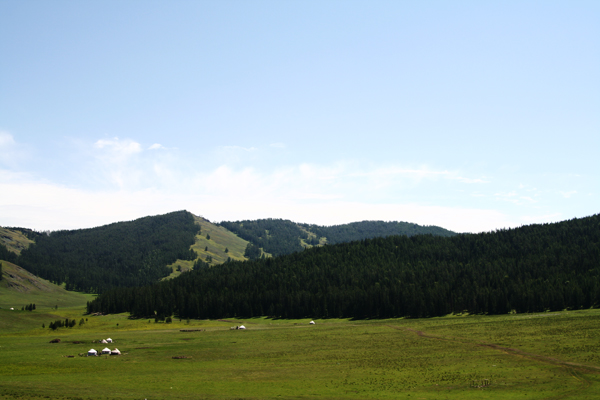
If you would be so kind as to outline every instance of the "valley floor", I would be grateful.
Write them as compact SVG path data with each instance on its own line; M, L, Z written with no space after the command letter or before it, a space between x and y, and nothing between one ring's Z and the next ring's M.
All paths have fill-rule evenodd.
M600 310L567 311L552 313L493 316L454 316L426 319L348 320L335 319L317 320L315 325L309 325L309 320L278 320L259 318L244 320L178 321L168 324L146 320L130 320L126 315L84 316L80 307L40 313L31 321L32 312L18 311L19 315L29 316L30 322L21 324L19 330L0 330L0 399L341 399L588 399L600 397ZM122 356L80 357L92 348L100 351L106 346L120 349ZM85 320L72 328L47 329L48 323L57 318ZM19 318L15 311L1 309L0 318ZM108 336L114 340L113 345L97 343ZM246 330L230 329L243 324ZM61 339L60 343L49 343L53 339ZM39 323L46 318L45 329Z

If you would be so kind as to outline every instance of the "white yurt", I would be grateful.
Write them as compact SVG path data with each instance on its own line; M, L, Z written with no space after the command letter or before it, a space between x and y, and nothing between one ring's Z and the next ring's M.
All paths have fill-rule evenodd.
M107 343L111 343L114 341L110 338L107 338L106 341Z
M116 348L109 353L112 355L121 355L121 352Z
M311 320L309 323L309 324L314 325L315 325L315 322Z
M99 343L106 344L108 343L106 339L104 339Z
M94 349L90 349L87 353L88 356L97 356L97 351Z
M247 328L243 325L241 325L240 324L239 329L245 329Z
M102 351L102 354L110 354L111 352L112 351L108 348L104 348Z

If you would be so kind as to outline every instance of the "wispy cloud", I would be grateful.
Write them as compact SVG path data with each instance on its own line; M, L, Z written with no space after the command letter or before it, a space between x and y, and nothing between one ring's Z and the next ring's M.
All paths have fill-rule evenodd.
M5 166L11 168L13 168L20 164L24 162L25 158L27 158L26 151L23 145L19 144L15 139L13 135L6 131L0 131L0 166Z
M137 142L130 139L120 139L116 137L112 139L101 139L94 143L94 147L97 149L103 149L111 152L112 154L120 156L127 156L133 154L140 153L142 150L141 144Z
M233 146L232 146L222 146L219 148L223 151L228 152L242 151L247 152L253 152L258 150L258 148L254 147Z
M19 214L31 217L31 227L41 229L84 227L181 209L185 209L213 220L247 219L273 217L329 225L368 219L401 220L424 224L439 225L458 231L479 231L515 225L499 211L474 208L416 204L410 201L397 201L398 196L403 190L402 180L412 181L412 185L431 179L448 179L456 185L465 184L452 178L461 174L425 169L415 169L392 166L382 167L368 167L342 162L321 165L305 163L266 170L250 167L235 167L225 164L202 170L190 170L189 164L182 164L175 153L138 150L145 148L134 141L106 140L94 145L95 151L99 152L90 169L111 183L102 190L88 190L29 179L20 180L0 175L0 191L15 193L11 201L0 199L0 214L11 215L18 208ZM112 158L101 152L118 155L119 164L110 164ZM409 192L419 191L413 186ZM7 224L5 217L1 222Z
M571 190L573 191L561 191L560 194L565 198L570 198L574 195L578 193L577 192L576 190Z
M147 149L152 150L163 150L167 149L162 145L157 143L153 144Z
M0 131L0 149L6 149L6 148L15 144L15 141L12 135L7 132L3 131Z
M498 200L508 202L516 205L520 205L537 203L538 201L530 196L526 196L519 194L515 191L509 192L499 192L494 194L494 197Z

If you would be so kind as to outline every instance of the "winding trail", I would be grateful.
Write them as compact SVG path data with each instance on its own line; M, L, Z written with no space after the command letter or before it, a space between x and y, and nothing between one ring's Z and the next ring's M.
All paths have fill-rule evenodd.
M592 381L586 378L583 374L600 374L600 367L578 363L564 361L556 358L529 352L496 344L490 343L470 341L463 338L451 338L432 335L413 328L385 325L396 330L412 332L420 337L435 340L451 342L489 348L500 351L506 354L525 358L539 362L559 366L563 368L575 379L581 383L581 386L569 392L558 395L545 398L544 400L558 400L567 399L571 396L582 392L586 390L592 385Z

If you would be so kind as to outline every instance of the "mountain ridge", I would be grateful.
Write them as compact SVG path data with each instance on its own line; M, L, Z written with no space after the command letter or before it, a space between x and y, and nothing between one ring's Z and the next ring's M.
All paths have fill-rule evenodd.
M161 315L175 314L182 318L210 318L270 316L283 318L330 317L372 318L441 316L450 313L477 313L502 314L510 312L537 312L596 307L600 306L600 214L549 224L538 224L477 234L462 234L449 237L426 235L381 237L315 248L282 256L241 263L229 262L218 268L199 268L177 279L145 288L115 290L102 295L88 307L88 311L117 312L128 311L137 316L145 316L155 312Z

